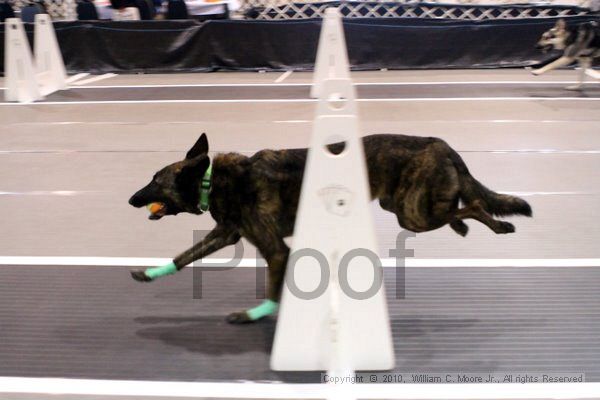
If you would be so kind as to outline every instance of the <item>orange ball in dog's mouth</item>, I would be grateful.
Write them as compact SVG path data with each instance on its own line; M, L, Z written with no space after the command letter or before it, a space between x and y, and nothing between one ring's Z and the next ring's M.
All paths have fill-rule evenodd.
M158 202L153 202L155 203L151 203L146 206L150 213L149 219L158 219L165 215L166 211L166 207L164 203Z

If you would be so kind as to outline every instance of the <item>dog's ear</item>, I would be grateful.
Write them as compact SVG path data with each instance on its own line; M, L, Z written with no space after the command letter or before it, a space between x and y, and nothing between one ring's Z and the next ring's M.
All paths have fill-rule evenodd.
M555 28L562 30L566 29L566 24L565 20L561 18L556 23Z
M186 159L192 159L202 154L204 154L208 153L208 141L207 137L205 133L202 133L202 134L191 149L187 152L186 157Z

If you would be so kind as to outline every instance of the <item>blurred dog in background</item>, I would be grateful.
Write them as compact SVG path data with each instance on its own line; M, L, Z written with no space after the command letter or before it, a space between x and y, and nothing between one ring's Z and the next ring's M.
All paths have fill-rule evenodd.
M600 57L600 35L598 22L592 21L581 24L577 27L573 28L568 28L566 23L563 19L559 19L553 28L544 32L536 47L546 52L552 50L559 50L563 52L562 56L556 60L540 68L531 70L532 74L537 75L562 67L567 66L576 61L579 63L578 82L574 85L566 87L570 90L580 90L584 82L586 74L596 79L600 79L600 73L591 69L594 58Z

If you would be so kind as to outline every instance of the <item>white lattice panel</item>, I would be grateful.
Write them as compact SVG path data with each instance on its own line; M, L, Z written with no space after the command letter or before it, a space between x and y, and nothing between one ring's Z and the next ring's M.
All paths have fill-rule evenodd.
M550 1L518 0L422 0L433 6L416 6L412 8L402 7L402 5L415 4L416 0L370 0L374 2L398 3L398 7L376 8L370 5L349 6L350 17L412 17L435 18L466 19L474 20L495 19L567 16L578 15L569 10L565 10L559 15L555 15L551 8L544 9L543 6L551 6L562 5L596 9L600 6L600 0L560 0ZM243 15L247 10L255 9L259 11L258 19L296 19L321 17L328 5L315 3L323 3L323 0L300 0L296 2L288 0L240 0L241 6L236 14ZM73 20L77 18L75 0L43 0L49 14L56 20ZM494 5L509 5L512 4L529 4L540 7L531 10L523 9L511 9L503 10L500 16L494 14ZM11 0L14 9L19 9L31 2L28 0ZM459 7L463 5L482 5L491 7L479 10ZM456 7L447 7L455 3Z
M76 4L75 0L42 0L48 13L54 20L77 20L76 8ZM25 0L14 0L10 2L15 10L17 10L31 3L31 1Z
M562 17L584 15L588 11L569 8L557 9L552 7L559 5L575 6L587 8L596 0L562 0L550 2L515 0L431 0L424 4L418 4L410 0L372 0L363 4L354 1L350 3L341 2L341 7L346 17L355 18L367 18L371 17L398 18L416 17L424 18L476 20L500 19ZM297 19L322 17L325 9L330 5L322 1L312 0L297 2L283 0L242 0L241 14L253 8L257 13L253 18L274 20L285 19ZM389 3L384 7L373 4L375 2ZM524 2L531 4L531 8L523 7ZM388 4L396 2L397 6ZM477 5L481 7L468 7Z

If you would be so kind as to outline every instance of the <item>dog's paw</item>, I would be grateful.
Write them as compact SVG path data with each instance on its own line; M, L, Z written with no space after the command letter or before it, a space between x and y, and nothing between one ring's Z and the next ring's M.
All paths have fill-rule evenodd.
M541 75L543 72L539 69L533 69L529 70L529 71L532 75L537 76Z
M235 312L230 314L226 317L226 321L231 324L244 324L253 322L245 311L240 311L242 312Z
M498 221L498 224L495 230L493 231L498 234L514 233L516 229L515 230L515 226L511 223L504 221Z
M464 237L468 234L469 227L461 220L455 220L450 223L450 226L455 232Z
M132 278L137 281L142 282L150 282L153 280L147 276L143 270L137 270L135 271L130 271Z
M578 91L582 90L582 85L571 85L564 88L567 90L576 91Z

